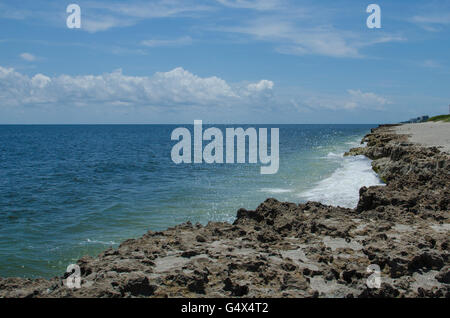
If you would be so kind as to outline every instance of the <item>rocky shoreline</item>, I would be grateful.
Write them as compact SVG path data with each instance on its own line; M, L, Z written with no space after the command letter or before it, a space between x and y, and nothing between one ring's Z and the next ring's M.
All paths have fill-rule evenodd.
M373 160L372 166L387 185L361 188L358 206L354 209L326 206L316 202L297 204L268 199L254 211L239 209L234 224L211 222L206 226L185 223L161 232L148 232L140 238L127 240L116 249L106 250L97 257L84 257L77 262L81 270L81 289L69 289L63 283L64 277L49 279L0 278L0 297L450 297L449 235L450 177L449 154L434 147L423 147L408 142L406 136L395 134L391 126L385 125L374 129L363 140L368 146L350 150L348 155L364 155ZM366 282L371 273L366 270L369 265L378 265L380 269L381 288L369 288Z

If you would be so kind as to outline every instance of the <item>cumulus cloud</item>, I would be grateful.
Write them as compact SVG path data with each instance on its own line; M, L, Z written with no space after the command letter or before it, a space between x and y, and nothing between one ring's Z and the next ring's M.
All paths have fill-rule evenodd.
M20 73L11 68L0 67L0 105L9 106L17 106L47 104L64 105L120 105L165 107L194 106L205 106L209 107L249 103L256 98L268 96L266 91L271 91L274 85L271 81L264 80L246 85L235 84L231 85L222 79L215 76L209 77L200 77L180 67L167 72L158 72L149 77L127 76L120 70L100 75L88 75L78 76L62 75L54 77L50 77L43 74L37 74L31 77Z
M266 90L272 90L274 85L275 84L271 81L267 80L261 80L260 82L256 83L252 83L247 86L249 92L260 92Z
M274 82L264 79L256 82L236 83L228 83L224 80L216 76L206 77L200 77L180 67L167 72L158 72L150 76L129 76L119 70L99 75L82 75L78 76L62 75L52 77L40 73L30 76L21 73L13 69L0 66L0 107L38 106L43 105L50 107L69 106L85 106L94 107L98 106L149 107L163 109L189 109L189 107L202 107L210 112L214 107L222 108L233 107L260 108L264 106L276 107L283 103L283 96L274 95ZM392 103L389 99L372 92L365 92L359 89L350 89L342 94L329 95L322 93L318 93L306 95L300 93L290 99L290 103L298 110L306 111L331 110L353 110L357 109L378 110L384 110L385 106Z

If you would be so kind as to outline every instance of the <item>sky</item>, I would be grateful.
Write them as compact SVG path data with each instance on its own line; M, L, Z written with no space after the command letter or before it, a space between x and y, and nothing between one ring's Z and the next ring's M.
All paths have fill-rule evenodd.
M88 1L0 0L0 124L121 124L192 123L195 118L205 123L306 124L349 123L393 123L424 115L448 114L450 101L450 0L431 1L331 0L316 1L266 0L144 0L128 1L106 0ZM67 28L67 6L73 2L81 7L81 28ZM378 4L381 9L381 28L368 28L366 7L372 3Z

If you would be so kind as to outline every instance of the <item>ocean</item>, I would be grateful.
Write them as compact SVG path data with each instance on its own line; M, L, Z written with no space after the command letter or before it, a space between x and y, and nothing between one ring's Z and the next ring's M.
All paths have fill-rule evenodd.
M170 154L175 141L170 141L171 132L178 127L193 129L191 125L0 125L0 277L43 277L47 278L62 274L68 265L85 255L94 256L108 247L116 247L125 239L141 236L149 230L158 231L188 221L205 224L209 221L233 221L239 208L254 209L268 197L299 203L311 200L352 208L357 205L359 187L381 184L380 180L372 170L368 159L361 156L343 157L345 151L359 145L361 138L377 125L252 125L251 127L278 127L280 134L280 164L278 173L273 175L260 175L260 164L176 164L172 162ZM246 125L214 125L224 131L226 127L250 127Z

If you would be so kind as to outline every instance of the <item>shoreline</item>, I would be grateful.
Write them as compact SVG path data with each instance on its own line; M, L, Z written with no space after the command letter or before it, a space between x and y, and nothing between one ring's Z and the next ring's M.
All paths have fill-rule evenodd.
M355 210L325 205L315 202L297 204L268 199L254 211L239 209L235 223L210 222L205 226L185 223L160 232L150 232L137 239L126 240L116 249L108 249L96 257L83 257L76 263L81 267L82 288L71 290L63 285L63 277L49 279L0 278L0 297L244 297L369 297L373 296L396 297L450 297L449 246L449 155L433 147L420 146L407 140L406 136L395 131L397 125L381 125L363 138L362 142L367 142L367 147L351 149L346 155L362 154L372 160L372 167L387 185L360 188L359 202ZM381 288L375 289L366 287L367 267L373 263L381 268Z
M395 130L399 134L409 135L408 141L415 143L425 146L430 147L434 146L439 148L441 151L445 152L450 153L450 124L443 122L424 122L426 123L408 124L397 126Z

